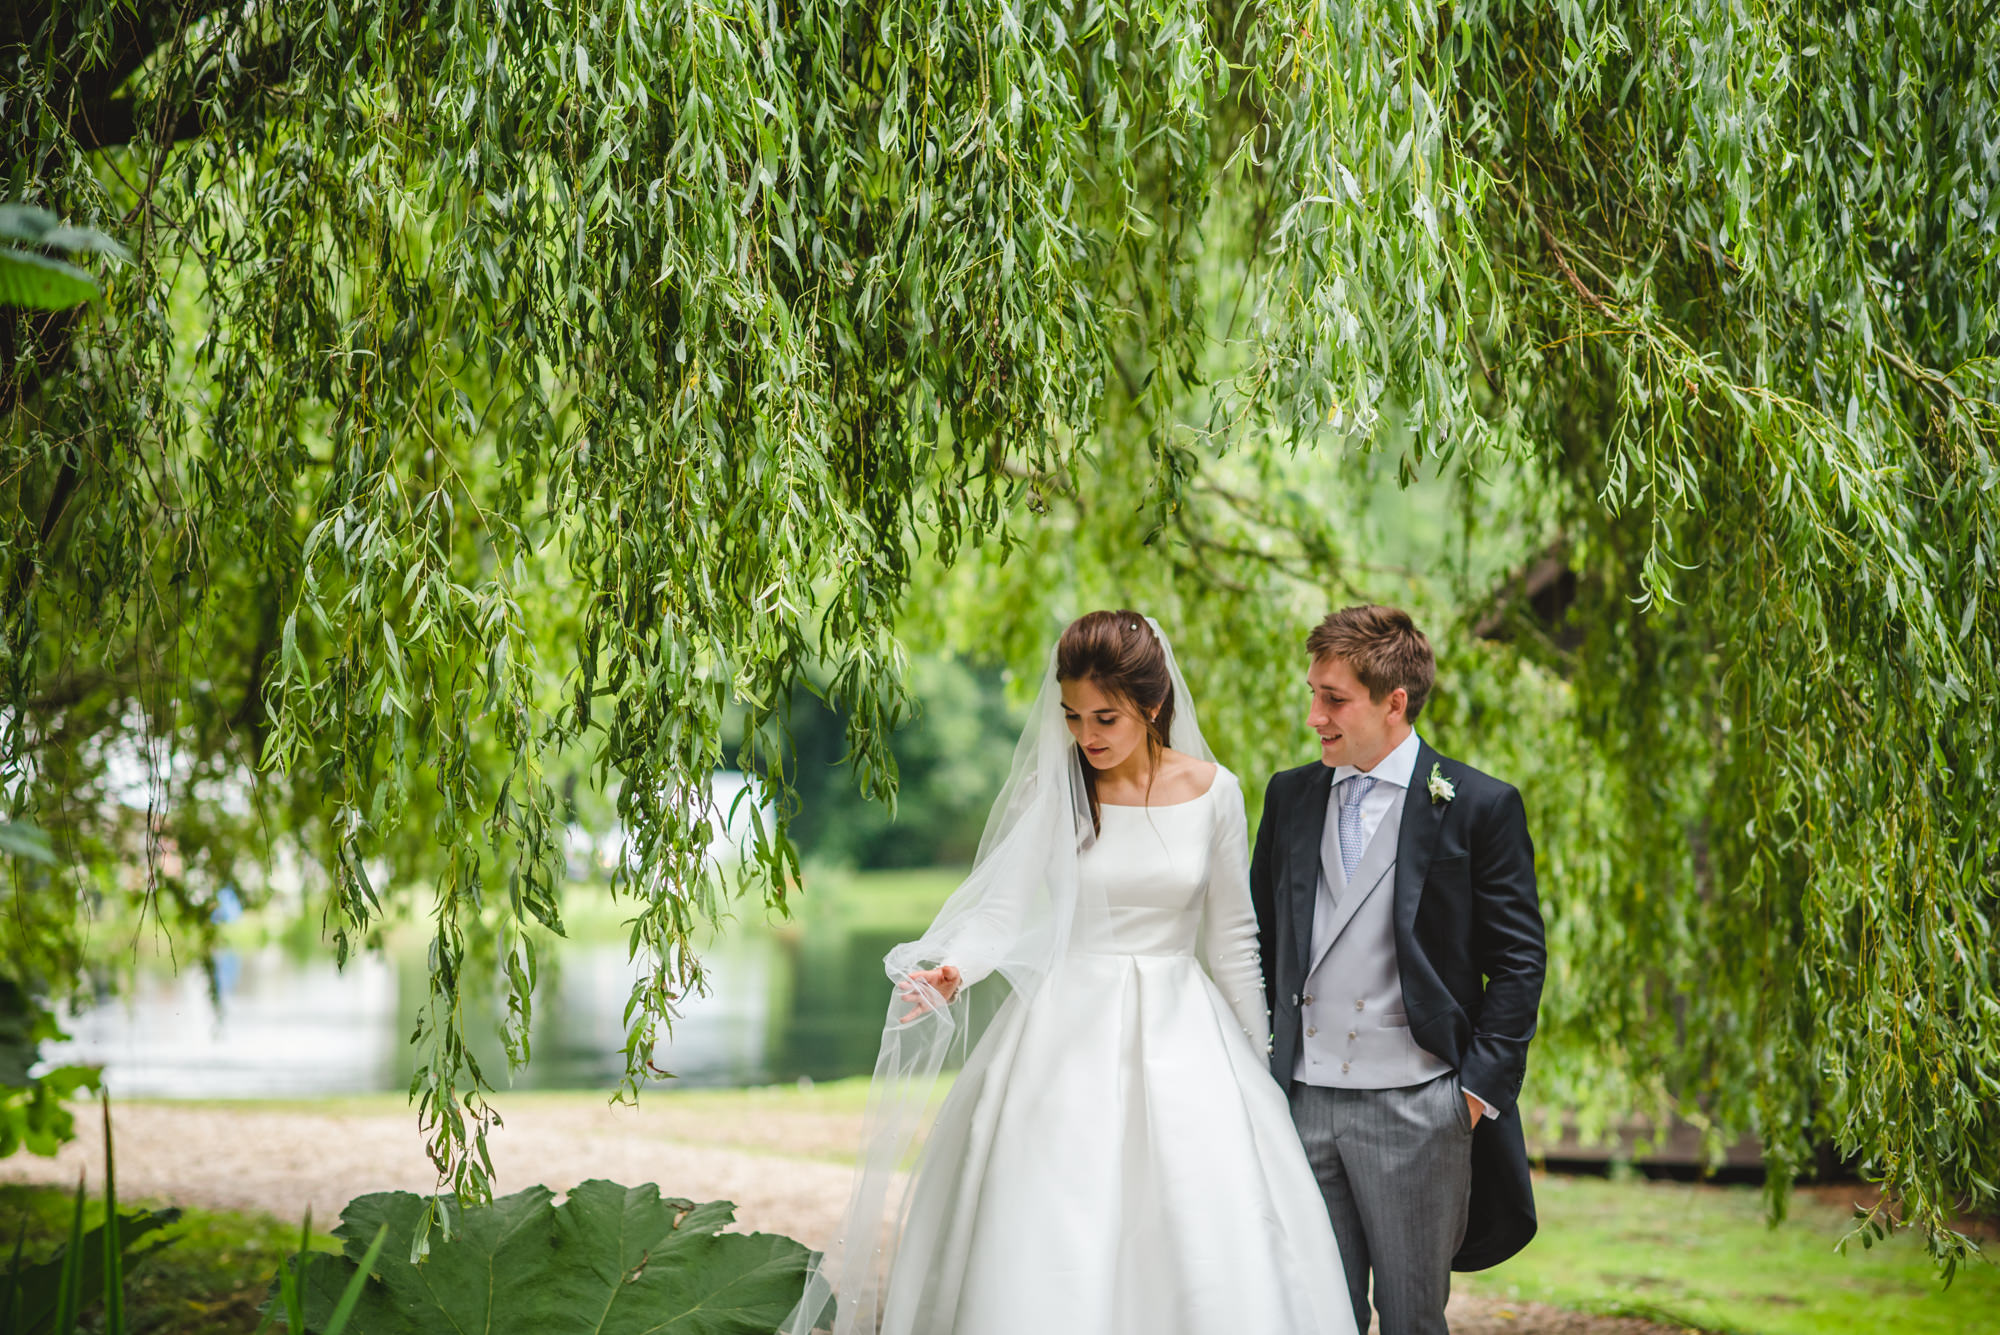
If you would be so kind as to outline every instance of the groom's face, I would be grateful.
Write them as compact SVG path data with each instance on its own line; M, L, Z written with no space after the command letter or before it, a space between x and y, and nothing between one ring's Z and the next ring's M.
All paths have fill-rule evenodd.
M1313 695L1307 723L1320 738L1322 763L1331 768L1347 764L1365 771L1373 769L1406 736L1409 726L1403 715L1408 693L1399 687L1374 701L1344 659L1323 658L1312 663L1307 679Z

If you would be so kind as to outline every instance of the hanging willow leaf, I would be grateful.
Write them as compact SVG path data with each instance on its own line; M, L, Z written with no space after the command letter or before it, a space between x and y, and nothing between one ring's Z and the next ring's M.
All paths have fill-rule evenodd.
M0 248L0 305L43 310L60 310L96 299L100 294L96 282L88 273L65 262L31 252L10 248Z

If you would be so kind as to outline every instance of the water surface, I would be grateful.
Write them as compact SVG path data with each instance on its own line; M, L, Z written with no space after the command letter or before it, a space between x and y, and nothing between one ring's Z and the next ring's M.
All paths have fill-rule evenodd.
M215 959L214 974L152 958L133 965L122 990L65 1017L69 1042L44 1044L45 1062L99 1064L115 1096L186 1098L297 1097L407 1089L416 1063L408 1041L428 992L425 941L418 930L393 933L388 950L353 956L343 970L317 942L267 939L243 931ZM769 925L753 912L722 928L706 947L710 993L689 998L656 1060L685 1084L707 1086L759 1084L866 1074L871 1071L890 989L880 963L889 948L920 933L960 873L928 871L826 878L792 921ZM624 1009L635 974L614 911L575 913L571 940L550 938L543 949L529 1064L510 1076L495 1029L495 1006L483 992L471 1007L474 1050L489 1079L501 1088L586 1089L615 1087L623 1073Z

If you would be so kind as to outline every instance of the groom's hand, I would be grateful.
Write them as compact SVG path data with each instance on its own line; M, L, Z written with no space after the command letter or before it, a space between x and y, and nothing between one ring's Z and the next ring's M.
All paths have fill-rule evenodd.
M1463 1092L1473 1126L1477 1127L1482 1119L1486 1114L1486 1105L1475 1095L1469 1092Z

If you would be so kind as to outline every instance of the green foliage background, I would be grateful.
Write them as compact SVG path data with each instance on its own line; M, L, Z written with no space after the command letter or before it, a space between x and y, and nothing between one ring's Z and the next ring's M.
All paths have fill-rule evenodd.
M805 857L835 867L878 869L966 866L973 860L995 795L1008 769L1024 712L1010 706L1008 672L951 654L929 653L911 657L907 681L919 711L891 739L898 781L893 804L870 800L858 791L845 764L847 722L804 685L795 691L786 724L792 752L791 781L796 802L785 827Z
M59 984L76 975L78 906L97 893L134 897L199 935L221 884L260 885L287 855L329 870L324 904L345 952L403 898L435 916L434 985L414 1091L443 1177L476 1199L490 1114L457 1002L484 951L510 980L510 1056L526 1057L535 962L524 922L558 923L563 828L603 793L633 842L617 876L644 962L626 1049L636 1084L678 999L702 983L689 933L715 907L707 775L726 760L763 774L787 810L786 702L808 682L841 711L861 792L888 796L912 642L1030 669L1064 616L1102 602L1140 604L1174 628L1224 759L1249 776L1295 759L1298 635L1329 602L1370 595L1413 604L1445 652L1431 739L1518 782L1531 802L1555 960L1535 1081L1547 1105L1667 1107L1765 1139L1777 1192L1823 1141L1858 1159L1949 1261L1956 1209L1992 1202L2000 1142L2000 843L1994 749L1999 67L1978 4L1671 1L1157 4L355 3L39 2L0 19L13 192L132 243L99 319L6 318L3 781L15 811L56 833L63 869L17 863L4 919L12 968ZM1413 478L1451 493L1453 530L1416 544L1383 488ZM746 879L775 906L797 870L783 826L760 831ZM1554 601L1500 574L1550 563Z

